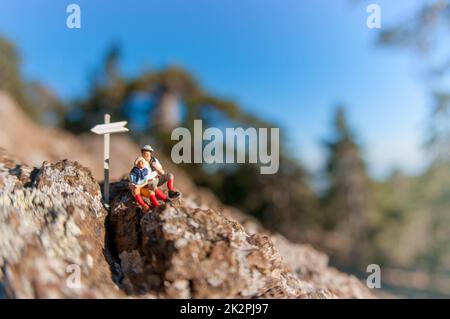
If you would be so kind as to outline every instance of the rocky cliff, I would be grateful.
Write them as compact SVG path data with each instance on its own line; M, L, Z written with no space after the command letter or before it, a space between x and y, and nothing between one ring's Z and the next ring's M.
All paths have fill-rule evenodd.
M327 257L308 246L292 244L281 236L265 232L260 225L237 210L223 206L207 191L186 192L182 199L163 208L144 215L131 198L124 182L113 183L111 209L107 212L102 203L100 187L89 169L76 162L65 160L52 163L44 162L38 169L22 164L1 150L0 155L0 296L22 298L228 298L370 298L372 293L355 278L328 267Z

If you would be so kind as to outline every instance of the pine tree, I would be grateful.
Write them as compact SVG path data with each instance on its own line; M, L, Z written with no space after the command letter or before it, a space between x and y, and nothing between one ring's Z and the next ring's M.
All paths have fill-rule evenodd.
M326 170L326 174L328 181L328 187L325 192L322 202L323 213L322 214L322 222L325 229L338 231L345 238L347 243L351 243L354 246L349 250L355 259L362 259L361 250L364 249L368 233L368 217L371 208L370 199L370 183L366 171L365 165L360 153L360 149L348 126L344 110L341 106L336 111L334 126L335 132L335 138L325 143L329 154Z

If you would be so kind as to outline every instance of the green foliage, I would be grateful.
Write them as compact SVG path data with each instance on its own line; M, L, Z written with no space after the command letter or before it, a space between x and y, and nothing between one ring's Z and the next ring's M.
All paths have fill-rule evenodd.
M64 122L64 118L66 111L66 105L44 86L38 82L32 82L24 84L24 97L26 100L26 105L28 106L29 112L33 114L33 118L45 126L56 127L61 127Z
M436 44L438 31L441 27L446 25L450 16L450 7L447 0L435 0L427 3L412 17L403 22L388 28L382 31L379 38L379 43L383 45L393 46L403 48L410 48L421 53L428 53Z
M102 63L100 72L96 74L91 83L90 92L87 98L75 101L65 117L65 128L76 133L85 132L95 125L103 121L105 113L109 113L113 120L117 118L121 117L121 109L126 93L126 80L120 74L119 67L120 49L118 45L113 45L106 54Z
M301 231L316 224L317 209L315 195L309 186L309 180L307 174L299 164L283 155L280 159L280 170L274 175L261 175L257 165L245 164L239 165L233 169L225 168L218 172L220 181L210 186L224 203L235 206L256 217L267 227L275 231L285 230L286 235L298 236Z
M326 229L333 229L343 224L350 228L350 233L362 232L367 225L367 218L370 208L370 186L364 163L361 157L359 148L355 141L354 141L346 120L343 108L338 108L335 117L335 139L326 143L329 155L326 170L329 186L323 198L323 224Z
M20 60L16 49L14 45L5 38L0 37L0 89L7 91L13 96L18 99L22 99L22 83L20 73Z

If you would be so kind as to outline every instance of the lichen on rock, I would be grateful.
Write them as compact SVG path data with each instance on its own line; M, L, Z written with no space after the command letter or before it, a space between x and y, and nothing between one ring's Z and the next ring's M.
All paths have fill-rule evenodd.
M111 207L109 213L103 206L100 186L89 169L76 162L65 160L54 163L44 162L40 168L33 168L19 163L0 150L0 297L19 298L275 298L370 298L373 294L355 278L329 267L327 257L308 246L290 243L283 236L266 232L256 222L234 209L218 204L211 195L199 196L203 192L186 190L183 199L145 214L133 200L125 182L113 183L111 187Z
M107 212L102 205L99 185L93 178L89 170L74 162L62 161L55 164L44 163L32 179L23 184L22 172L34 171L23 165L14 165L21 173L13 172L3 160L0 164L0 179L3 183L0 193L0 270L0 281L6 296L20 298L100 298L124 296L115 283L105 253L105 232L104 225ZM79 276L79 285L75 288L68 283L72 276Z
M234 219L226 216L218 210L191 204L194 200L188 196L180 202L171 204L164 209L155 209L151 213L143 214L123 185L116 185L109 218L112 240L123 273L123 287L128 294L140 296L150 293L162 298L333 298L372 297L370 293L357 279L346 281L341 278L352 278L336 271L336 277L347 284L355 286L354 290L345 292L325 281L319 281L312 277L300 276L304 264L293 269L295 262L288 263L279 252L274 240L287 250L282 238L259 233L249 234L243 226ZM327 259L323 260L323 254L317 253L313 257L319 257L317 261L311 260L313 268L318 262L322 267L318 269L325 273L334 272L327 265ZM299 251L308 254L308 249Z

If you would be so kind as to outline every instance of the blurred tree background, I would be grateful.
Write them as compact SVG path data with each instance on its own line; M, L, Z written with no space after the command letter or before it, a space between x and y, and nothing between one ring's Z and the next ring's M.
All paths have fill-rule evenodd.
M429 114L427 129L424 133L423 146L430 156L430 165L422 175L408 178L396 170L387 182L378 185L377 192L379 209L377 242L380 256L390 265L415 273L424 274L422 287L423 291L431 293L435 290L445 295L450 293L448 286L450 269L450 137L450 87L448 82L450 74L450 52L445 46L450 24L450 3L446 0L435 0L426 4L405 21L400 22L384 30L377 41L381 47L387 47L412 52L418 55L423 64L423 71L426 88L431 92L432 103ZM409 284L415 289L415 284L412 276Z
M258 165L248 164L209 165L203 164L181 164L197 184L209 188L225 203L239 208L256 217L269 229L280 232L292 240L313 243L330 254L332 264L362 277L366 275L366 266L375 263L381 265L383 285L398 293L410 296L450 296L450 81L450 60L426 65L427 77L434 103L430 112L428 130L424 132L424 148L429 151L432 159L428 168L418 176L407 176L398 168L384 181L373 180L367 173L363 146L348 120L344 106L338 106L330 117L332 135L323 142L327 162L322 172L325 182L321 191L312 188L311 175L284 145L288 137L282 133L280 147L280 169L275 175L261 175ZM6 39L0 37L0 89L8 91L35 120L48 126L60 127L77 134L88 131L94 125L103 121L103 114L109 112L114 120L124 119L130 122L132 138L138 143L152 143L168 155L174 143L170 138L172 129L180 126L193 129L193 119L203 119L204 126L227 127L279 127L278 123L270 123L245 111L244 107L231 99L207 91L191 73L179 66L144 71L135 77L125 77L120 70L121 44L113 44L99 62L100 70L91 80L89 94L77 100L65 104L38 82L28 83L20 77L20 57L14 45ZM450 6L448 2L437 0L426 5L409 20L383 30L379 38L379 46L411 50L424 57L432 55L442 32L447 35L450 24Z

